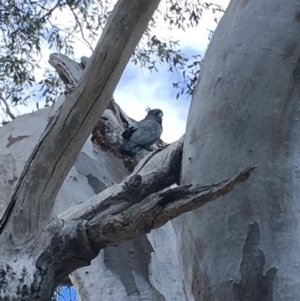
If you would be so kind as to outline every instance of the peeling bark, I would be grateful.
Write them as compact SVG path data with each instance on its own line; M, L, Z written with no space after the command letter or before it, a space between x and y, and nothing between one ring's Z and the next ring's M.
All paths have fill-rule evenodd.
M265 256L263 251L258 247L260 239L260 231L258 223L254 222L254 223L249 225L247 237L243 249L243 258L240 266L241 280L237 283L233 283L233 288L235 300L243 300L247 295L247 300L252 301L265 301L263 300L273 301L273 283L277 272L277 268L273 267L267 270L265 276L264 274Z

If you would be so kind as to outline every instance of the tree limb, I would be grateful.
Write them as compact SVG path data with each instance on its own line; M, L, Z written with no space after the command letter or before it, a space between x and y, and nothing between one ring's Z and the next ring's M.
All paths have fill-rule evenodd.
M106 190L106 195L111 197L110 201L104 198L105 192L98 195L91 201L86 202L82 208L76 206L74 210L67 211L62 218L56 218L48 225L42 225L33 238L24 243L17 256L21 256L20 252L29 252L34 259L34 267L38 270L32 269L33 274L38 273L45 275L42 281L43 285L47 286L60 283L70 273L78 268L89 265L101 249L110 246L114 246L139 236L165 223L169 220L183 213L197 208L221 195L229 192L236 184L245 181L254 167L249 168L241 172L230 180L213 185L192 187L188 186L181 186L165 191L160 191L172 183L178 182L180 170L182 146L183 138L160 152L155 151L141 161L136 167L131 177L112 187L112 191ZM88 215L84 215L88 211Z
M119 183L112 186L103 191L89 200L70 208L65 212L59 215L59 218L66 220L91 220L95 217L99 218L122 212L134 204L140 202L150 194L164 189L175 183L179 183L179 178L183 141L183 137L163 150L158 150L154 151L140 161L131 175L127 177Z
M13 120L16 118L12 112L11 111L9 106L7 102L2 96L1 94L0 96L0 100L4 103L5 109L5 113Z
M78 214L73 216L76 220L56 219L44 231L50 233L45 237L51 237L48 241L46 249L42 249L36 266L48 272L49 266L56 268L52 272L59 282L68 274L76 269L90 264L91 260L96 257L101 249L111 246L116 246L126 241L133 239L165 224L170 220L182 214L196 209L215 199L228 193L233 190L235 186L247 180L256 166L250 166L231 178L216 184L201 186L184 185L153 193L137 203L140 198L138 193L132 195L132 188L125 185L122 192L118 191L113 195L106 207L98 213L88 216L86 220L81 219ZM128 205L118 206L118 200L126 194L133 199L128 199ZM35 245L36 251L41 251L41 245ZM72 219L72 215L70 211L68 216L65 212L64 217L68 217ZM147 162L143 167L147 170ZM155 182L155 175L151 180ZM94 201L96 208L97 206L95 197ZM45 242L42 246L46 246ZM60 258L64 258L63 262Z
M257 166L251 166L241 171L235 176L225 181L207 186L198 186L184 185L174 188L169 189L163 192L154 194L148 197L140 203L133 205L126 210L120 213L118 211L112 212L104 218L101 216L96 216L92 221L88 222L86 226L88 238L94 249L99 250L104 247L120 245L118 244L132 239L138 236L149 232L153 229L160 227L172 219L180 215L189 211L194 210L217 198L226 194L233 190L236 185L243 182L248 179L251 173Z

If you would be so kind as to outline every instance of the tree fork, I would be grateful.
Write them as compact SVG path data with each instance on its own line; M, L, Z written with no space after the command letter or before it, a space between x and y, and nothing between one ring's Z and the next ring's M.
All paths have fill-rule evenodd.
M120 213L119 208L113 206L107 215L102 215L91 217L87 220L73 220L69 221L56 218L46 227L41 229L33 238L34 242L24 245L20 253L16 252L8 258L2 257L5 261L0 267L0 298L4 300L46 300L50 298L54 289L68 275L76 269L90 264L91 260L96 257L100 250L109 246L116 246L125 241L133 239L163 225L172 219L184 213L202 206L220 196L228 193L238 184L247 180L251 173L256 167L252 166L241 171L234 177L216 184L192 187L186 185L173 188L160 192L154 187L150 195L141 202L136 203ZM139 198L138 194L131 196L131 188L125 186L132 198ZM118 200L118 192L113 197ZM156 180L154 175L152 181Z

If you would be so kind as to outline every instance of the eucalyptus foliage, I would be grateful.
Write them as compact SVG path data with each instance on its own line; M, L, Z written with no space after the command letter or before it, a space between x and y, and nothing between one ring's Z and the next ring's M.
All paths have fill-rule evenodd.
M74 44L78 39L92 50L110 14L116 1L112 0L51 0L37 1L23 0L0 0L0 7L0 100L3 113L2 120L12 120L14 116L10 109L10 105L22 104L26 105L30 98L37 95L48 104L54 102L63 90L62 83L53 69L46 69L44 79L38 83L34 75L36 68L41 68L39 64L43 54L43 49L48 49L52 52L59 52L74 58L75 53ZM201 56L196 56L189 58L180 50L180 41L170 40L163 41L150 32L158 23L163 18L166 28L170 29L179 28L183 30L190 27L197 26L205 9L220 10L218 6L199 1L177 0L165 0L152 19L140 43L132 56L132 61L139 67L157 71L160 64L167 64L170 72L180 72L182 80L172 85L179 90L177 97L184 94L188 95L192 93L201 64ZM71 21L66 24L61 16L67 13Z

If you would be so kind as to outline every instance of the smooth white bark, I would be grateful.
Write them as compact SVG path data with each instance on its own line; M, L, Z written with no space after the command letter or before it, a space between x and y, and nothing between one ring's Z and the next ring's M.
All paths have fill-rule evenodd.
M300 293L299 260L300 204L299 168L300 156L300 108L299 104L300 74L300 27L299 23L300 5L299 1L270 0L262 1L258 0L244 1L232 0L209 45L193 97L189 115L183 157L182 183L207 184L214 180L219 180L246 165L257 164L258 168L249 181L239 186L233 193L194 212L189 213L175 221L177 235L180 239L180 251L183 279L188 300L216 300L287 301L298 300Z

